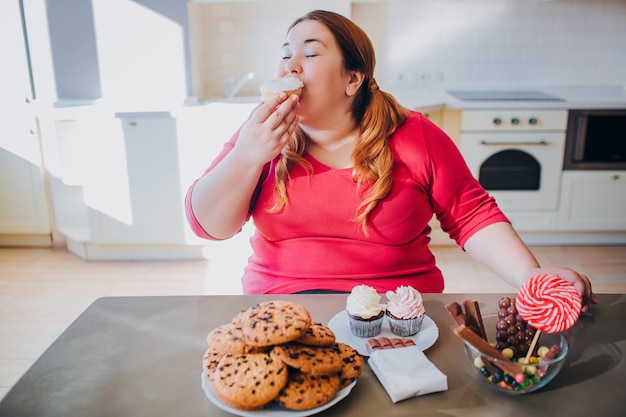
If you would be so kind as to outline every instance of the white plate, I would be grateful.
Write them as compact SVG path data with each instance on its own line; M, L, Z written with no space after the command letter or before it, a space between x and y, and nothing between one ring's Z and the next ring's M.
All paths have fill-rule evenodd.
M223 403L220 399L216 397L212 384L204 372L201 373L202 388L210 402L219 408L238 416L247 417L257 417L261 416L272 417L304 417L313 415L330 408L349 395L353 388L356 384L356 380L346 387L339 391L333 400L319 407L307 410L299 411L288 410L277 405L273 405L262 410L242 410L231 407Z
M343 310L337 314L329 321L328 326L335 334L337 341L345 343L357 350L362 355L369 356L366 346L367 338L362 338L353 334L350 328L349 320L347 311ZM438 338L439 334L439 330L435 323L429 316L425 315L419 332L412 336L407 336L407 338L412 339L419 348L423 351L432 346ZM382 325L381 333L375 337L382 337L395 338L399 337L391 332L386 316Z

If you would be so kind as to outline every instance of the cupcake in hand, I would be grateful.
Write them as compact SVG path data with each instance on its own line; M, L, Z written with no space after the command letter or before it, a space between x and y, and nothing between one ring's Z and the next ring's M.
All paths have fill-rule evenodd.
M420 329L425 313L421 295L417 290L409 286L400 286L395 291L389 291L385 294L388 300L386 314L392 333L402 337L410 336L416 334Z
M359 285L354 287L347 299L346 309L348 314L351 331L358 337L368 338L376 336L380 334L384 317L384 312L380 300L381 297L374 288L364 285Z

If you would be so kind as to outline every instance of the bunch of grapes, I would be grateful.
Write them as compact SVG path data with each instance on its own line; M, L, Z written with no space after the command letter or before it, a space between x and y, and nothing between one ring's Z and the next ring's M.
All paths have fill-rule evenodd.
M516 357L525 356L530 346L532 340L537 330L526 323L518 313L515 304L515 298L503 297L498 302L499 309L498 314L499 319L496 325L496 349L502 350L508 347L514 351Z

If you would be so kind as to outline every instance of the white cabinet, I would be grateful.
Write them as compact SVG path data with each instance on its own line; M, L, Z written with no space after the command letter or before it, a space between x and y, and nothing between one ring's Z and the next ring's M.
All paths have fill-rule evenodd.
M157 111L112 113L97 108L73 109L59 109L53 122L54 134L48 133L56 138L54 148L59 160L57 164L50 162L52 175L51 194L55 209L58 229L66 237L68 249L78 256L90 260L135 259L181 259L202 257L202 247L191 245L185 231L187 227L184 212L184 188L180 180L177 121L170 113Z
M29 148L33 148L38 151L38 144L36 132L29 133L31 129L26 125L17 125L15 134L8 137L4 135L6 126L2 126L0 130L0 190L0 245L47 245L51 244L51 230L49 221L45 190L40 160L37 154L33 160L28 159ZM19 146L13 146L9 143L3 143L6 139L20 141ZM33 119L31 126L35 124Z
M125 244L184 244L183 203L178 171L178 157L176 137L176 121L166 111L152 113L117 113L123 134L123 145L118 156L125 156L123 163L101 168L112 171L102 177L98 184L92 184L85 191L85 200L89 203L107 204L102 198L104 193L110 194L109 203L116 203L116 216L100 212L93 226L94 232L93 237L95 242ZM110 182L116 173L120 174L117 182Z
M563 175L562 191L559 215L559 221L560 229L566 231L626 231L626 171L565 171Z
M51 245L51 229L49 219L36 119L34 115L26 51L23 42L22 29L18 2L8 2L3 5L3 10L0 16L0 37L6 41L0 42L0 55L5 63L0 70L0 245Z
M106 108L90 107L57 109L51 122L45 124L48 141L48 167L51 173L51 193L57 227L67 240L68 249L77 256L92 260L149 259L198 259L206 257L207 252L215 252L209 242L194 235L187 223L184 210L184 197L189 186L209 165L256 104L238 104L214 103L209 105L177 109L173 111L147 111L110 113Z

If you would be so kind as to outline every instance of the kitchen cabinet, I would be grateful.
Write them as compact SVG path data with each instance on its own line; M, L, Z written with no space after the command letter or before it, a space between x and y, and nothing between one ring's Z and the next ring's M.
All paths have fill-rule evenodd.
M92 260L153 259L199 259L209 257L217 271L223 257L225 263L229 262L222 249L225 245L214 244L194 235L187 224L184 209L184 197L189 186L209 165L256 104L212 103L207 105L178 108L168 111L131 111L111 113L107 107L90 106L58 108L46 126L49 167L53 174L51 180L51 195L55 210L58 230L65 236L69 251L82 258ZM235 240L243 245L249 237L251 228L247 228Z
M54 134L48 132L48 138L55 136L54 153L62 163L55 164L51 160L51 168L54 173L51 183L51 195L55 210L58 229L66 238L68 250L81 258L93 260L144 259L186 259L202 257L202 248L188 241L185 230L184 191L180 179L177 125L176 120L169 112L156 111L111 113L99 108L60 109L53 120Z
M563 175L562 192L560 200L559 223L560 229L566 231L626 231L626 171L565 171Z
M178 167L178 158L176 138L176 121L166 112L153 112L151 113L120 113L116 114L122 129L124 166L113 165L108 169L119 170L125 173L124 184L120 183L119 189L129 193L117 193L116 202L129 210L119 216L99 215L94 236L95 241L123 244L184 244L182 204L181 199L182 193L177 173L172 167ZM101 200L107 184L102 182L97 190L92 190L94 183L86 192L86 202Z
M26 50L24 46L19 6L18 2L7 2L0 17L0 37L12 42L0 42L0 54L7 65L2 66L0 80L0 185L0 245L51 245L51 233L38 132L37 120L35 115Z
M6 124L0 130L0 136L3 142L8 139L18 141L20 146L12 147L10 143L0 143L0 245L28 245L47 246L51 244L51 232L46 199L46 193L39 155L35 154L31 161L25 155L39 150L36 132L33 127L35 123L34 117L29 124L15 123L16 132L9 136L5 136ZM8 124L14 124L15 120L8 119Z

